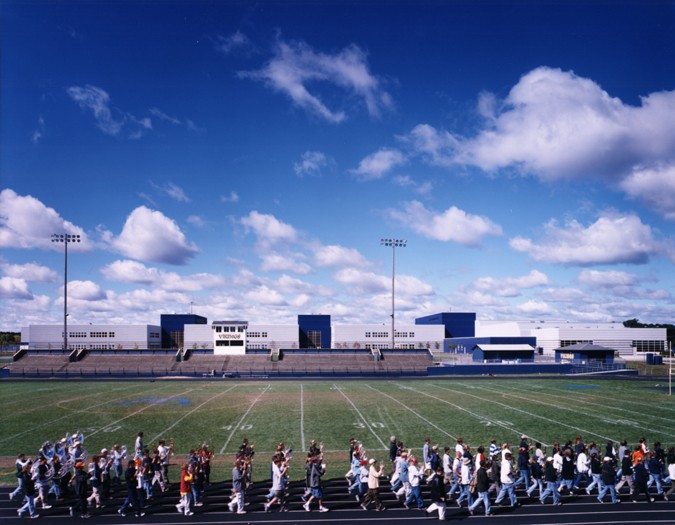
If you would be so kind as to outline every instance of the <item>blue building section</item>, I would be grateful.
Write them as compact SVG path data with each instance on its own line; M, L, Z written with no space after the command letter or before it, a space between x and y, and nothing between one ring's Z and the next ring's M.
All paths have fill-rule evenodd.
M588 365L598 364L605 365L612 365L614 362L614 350L609 348L587 343L581 343L556 349L555 352L555 361L559 363L568 363Z
M475 337L475 329L476 313L464 312L445 312L417 318L414 324L423 325L436 325L440 324L445 326L445 338L470 337Z
M331 319L331 315L298 315L299 337L299 344L300 348L330 348L332 340Z
M207 324L207 318L196 314L163 314L160 316L161 338L161 342L162 348L179 348L183 347L184 333L184 326L190 324Z

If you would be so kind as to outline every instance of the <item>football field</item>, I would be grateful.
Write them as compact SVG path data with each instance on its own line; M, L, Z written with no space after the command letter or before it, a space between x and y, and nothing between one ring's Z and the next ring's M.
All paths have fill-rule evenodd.
M155 447L159 438L175 441L174 463L180 462L190 449L207 442L216 455L215 479L228 477L230 461L244 438L255 443L256 461L266 466L279 441L294 449L294 475L300 476L303 455L313 439L324 444L331 476L340 476L347 470L349 441L353 436L364 444L371 456L385 459L392 434L419 455L426 436L441 446L453 446L460 435L474 450L480 444L488 446L491 439L516 445L523 434L551 449L552 442L571 440L580 434L586 443L595 441L604 448L605 442L625 439L634 444L644 435L650 444L659 441L666 447L675 443L675 403L665 387L656 385L654 381L575 378L559 379L450 379L431 380L287 381L107 381L1 382L0 391L3 408L0 418L0 449L3 482L13 483L13 459L19 451L34 457L45 440L57 441L68 433L83 432L89 456L116 443L132 448L137 433L143 430L146 447Z

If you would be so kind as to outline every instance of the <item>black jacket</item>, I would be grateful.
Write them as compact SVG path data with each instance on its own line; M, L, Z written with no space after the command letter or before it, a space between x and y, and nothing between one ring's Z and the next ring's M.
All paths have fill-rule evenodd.
M446 495L446 490L443 476L437 474L432 477L429 483L430 487L430 494L432 502L444 502Z

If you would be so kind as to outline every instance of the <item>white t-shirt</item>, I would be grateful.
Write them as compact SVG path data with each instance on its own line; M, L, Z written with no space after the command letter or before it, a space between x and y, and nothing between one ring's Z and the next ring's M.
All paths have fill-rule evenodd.
M284 480L281 467L274 463L273 462L272 469L272 490L279 491L284 489Z
M503 459L501 463L501 468L500 479L502 484L511 484L515 482L512 475L513 469L511 462L507 459Z

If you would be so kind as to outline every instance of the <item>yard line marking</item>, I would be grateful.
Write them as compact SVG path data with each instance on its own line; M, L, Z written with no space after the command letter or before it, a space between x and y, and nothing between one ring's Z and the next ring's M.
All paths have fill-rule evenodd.
M375 438L379 441L382 446L384 450L388 450L388 447L382 440L375 432L372 427L359 410L356 406L349 398L342 389L338 389L336 384L332 385L337 388L335 389L340 392L342 396L346 399L356 412L358 414L366 428L368 428Z
M435 428L442 433L454 440L458 439L439 427L432 422L422 416L414 410L408 406L392 396L375 388L370 385L365 385L369 388L375 391L397 403L406 409L411 412L420 419L429 425Z
M233 428L225 443L221 449L219 454L223 454L234 434L238 429L258 401L270 388L272 384L268 384L265 389L261 392L251 404L247 410L238 422Z
M525 433L510 426L506 425L499 421L486 417L446 400L425 392L417 390L411 387L409 387L411 391L413 391L431 398L454 407L458 409L471 415L471 416L481 420L487 421L498 426L515 433L519 436ZM537 439L539 441L546 445L543 440ZM436 388L442 388L441 386Z
M109 427L136 415L152 407L157 406L154 402L144 407L115 421L108 424L93 432L89 433L87 437L94 435ZM192 388L162 399L165 400L169 400L187 393L191 392L195 390L195 388Z
M553 404L520 395L516 395L515 391L511 390L505 393L505 392L488 389L487 387L477 387L476 388L493 393L501 394L506 397L524 400L530 402L536 403L561 410L569 411L583 415L591 418L598 419L604 423L607 423L607 417L603 417L597 414L580 411L576 408L568 408L559 404ZM655 433L670 437L675 437L675 435L661 430L649 428L640 423L640 428L651 433ZM629 413L643 415L643 414L632 411L623 410L618 407L609 407L602 405L594 405L597 407L602 407ZM589 404L589 402L577 399L576 401ZM616 425L621 425L620 420L617 419ZM538 394L546 394L543 392L538 392ZM559 398L564 396L553 396ZM666 418L658 418L662 419Z
M67 418L73 417L76 414L88 412L95 408L113 403L119 402L119 399L106 400L107 401L81 409L72 411L67 414L55 419L48 421L36 426L31 427L24 431L14 435L0 438L0 442L2 442L19 437L25 434L35 431L35 430L52 424ZM112 424L107 424L102 428L107 428ZM139 394L132 394L135 396ZM168 388L171 385L167 385Z
M641 407L648 408L653 408L653 404L636 401L627 398L624 402L630 403ZM578 395L582 395L585 397L598 398L610 401L616 401L613 398L596 394L585 393L583 394L576 394ZM661 404L660 408L662 411L666 411L675 412L675 408L668 407ZM554 389L562 394L566 390Z
M173 428L184 419L189 416L196 411L213 400L229 392L239 385L234 385L228 389L213 396L207 400L191 410L178 419L171 425L155 436L149 441L151 443Z
M510 410L523 413L523 414L559 425L563 426L588 434L594 435L606 440L612 439L616 441L615 439L587 430L560 422L560 421L552 419L517 408L507 404L490 399L486 399L482 397L473 395L466 392L453 390L451 389L434 385L438 388L457 394L469 396L490 403L490 404L502 406Z
M301 444L301 451L306 452L305 442L304 425L304 392L303 385L301 382L300 387L300 422Z
M99 391L93 393L74 397L70 399L62 400L58 400L53 403L47 404L37 404L32 408L27 408L21 407L20 412L22 417L29 413L51 407L63 408L60 405L74 401L78 401L95 396L106 395L109 393ZM6 411L7 418L0 418L0 420L9 419L16 415L18 411L14 411L4 403L2 404ZM25 397L21 400L8 403L9 404L22 403L24 406L26 402L25 393L21 393ZM127 391L133 387L133 386L126 388Z

